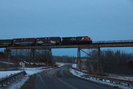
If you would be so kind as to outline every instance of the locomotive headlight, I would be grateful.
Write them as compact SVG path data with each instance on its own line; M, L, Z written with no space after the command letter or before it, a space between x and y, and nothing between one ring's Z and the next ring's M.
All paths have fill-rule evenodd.
M81 40L84 40L85 38L83 36Z

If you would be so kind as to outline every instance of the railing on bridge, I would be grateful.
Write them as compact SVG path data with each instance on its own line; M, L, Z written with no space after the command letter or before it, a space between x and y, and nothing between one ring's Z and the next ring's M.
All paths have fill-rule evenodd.
M93 43L101 44L104 43L133 43L133 40L111 40L109 41L93 41Z
M0 45L0 48L15 49L32 49L43 48L47 49L45 48L72 48L87 47L133 47L133 40L112 40L110 41L93 41L92 43L88 44L76 44L64 45L60 44L56 45L32 45L18 46L12 46L10 45L11 46L6 46Z

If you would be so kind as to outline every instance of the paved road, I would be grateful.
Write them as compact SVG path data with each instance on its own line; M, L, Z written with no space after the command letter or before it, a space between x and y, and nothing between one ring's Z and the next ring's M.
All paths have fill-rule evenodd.
M76 77L71 74L68 69L69 69L70 66L64 66L60 68L55 68L51 70L48 70L40 74L39 73L35 80L35 89L116 89L112 87L111 87L98 84L97 84L83 80Z

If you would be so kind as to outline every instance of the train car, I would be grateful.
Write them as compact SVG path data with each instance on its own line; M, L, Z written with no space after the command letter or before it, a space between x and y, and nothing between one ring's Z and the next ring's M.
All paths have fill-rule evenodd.
M13 39L13 45L35 45L35 38L15 38L17 39Z
M36 39L34 38L24 38L23 41L24 44L31 45L35 45Z
M4 40L0 40L0 46L8 46L12 45L12 41L14 40L11 39L2 39Z
M23 39L21 38L16 38L14 39L13 40L13 45L19 45L23 43Z
M36 38L36 44L39 45L56 45L61 43L61 38L59 37L44 37L40 38Z
M78 37L63 37L62 40L62 44L87 44L92 43L92 41L90 37L86 36L80 36Z

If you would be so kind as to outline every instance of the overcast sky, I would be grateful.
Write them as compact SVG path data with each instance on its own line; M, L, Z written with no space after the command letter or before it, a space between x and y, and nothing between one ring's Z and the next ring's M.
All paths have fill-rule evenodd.
M133 38L133 0L0 0L0 39L20 38L35 37L49 37L58 36L62 37L77 36L87 36L91 37L93 41L106 40L104 41L111 40L132 40Z
M133 38L133 1L131 0L0 0L0 38L2 39L6 38L35 37L44 37L59 36L63 37L70 36L89 36L94 40L129 40Z

